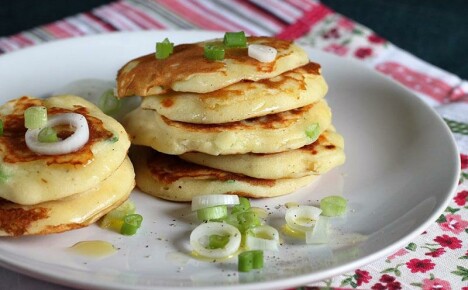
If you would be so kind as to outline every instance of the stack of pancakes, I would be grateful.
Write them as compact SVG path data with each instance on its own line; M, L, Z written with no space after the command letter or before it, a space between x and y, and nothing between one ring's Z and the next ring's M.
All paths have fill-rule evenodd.
M135 147L131 155L135 165L137 186L144 192L165 199L177 201L190 201L194 195L228 193L249 197L271 197L289 193L309 183L319 175L344 162L343 139L331 126L331 111L324 98L328 88L320 72L320 65L309 61L307 54L292 42L265 37L248 37L248 43L266 45L277 49L276 59L269 63L263 63L248 56L247 48L226 48L224 61L209 61L204 56L204 42L175 46L172 55L165 59L157 59L151 54L134 59L120 69L117 78L117 92L119 97L139 95L143 97L142 105L125 117L124 125ZM212 40L208 42L215 45L222 40Z
M117 121L101 112L96 106L76 96L58 96L45 99L39 99L24 97L10 101L0 107L0 117L3 122L3 133L0 137L0 236L14 236L57 233L86 226L94 222L102 216L125 201L135 185L134 172L132 164L127 156L130 141L124 129ZM47 108L48 116L72 112L83 115L87 119L89 130L89 140L80 150L71 153L59 155L40 155L30 150L25 143L24 111L30 106L43 106ZM65 139L72 133L67 125L57 129L59 137Z

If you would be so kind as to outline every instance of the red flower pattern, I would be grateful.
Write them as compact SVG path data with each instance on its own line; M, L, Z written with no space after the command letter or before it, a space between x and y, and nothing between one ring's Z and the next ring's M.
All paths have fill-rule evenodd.
M333 38L337 39L340 38L340 34L337 28L333 28L328 31L324 33L323 33L322 37L325 39Z
M429 252L425 253L425 255L433 257L438 257L445 253L446 252L444 248L438 248L434 250L432 250Z
M324 48L324 51L330 52L340 56L344 56L348 52L348 48L345 46L337 44L331 44Z
M370 34L372 35L369 35L367 39L368 39L369 42L376 44L382 44L386 42L387 41L383 38L375 34Z
M468 221L462 220L461 216L460 215L450 214L445 215L446 221L439 224L439 225L443 231L449 231L455 234L459 234L465 230L468 226Z
M437 279L430 280L432 279L424 279L423 282L422 289L425 290L450 290L452 289L449 282L446 281L441 279L435 278Z
M415 259L411 259L408 263L407 261L406 266L410 269L412 273L416 273L419 272L424 273L428 271L433 269L435 265L430 259L424 259L422 260L414 258Z
M361 47L356 50L354 54L357 58L362 59L364 59L371 56L373 52L372 48L366 47Z
M462 243L462 241L455 237L451 237L447 235L441 235L443 236L438 236L433 240L438 243L443 247L447 247L453 250L453 249L457 249L462 247L461 241Z
M454 197L454 200L456 204L460 206L464 206L466 204L468 197L468 192L467 190L463 190L463 191L457 193L456 197Z
M372 279L372 277L369 273L369 272L358 269L355 272L355 276L357 285L360 286L364 283L369 283L370 279Z

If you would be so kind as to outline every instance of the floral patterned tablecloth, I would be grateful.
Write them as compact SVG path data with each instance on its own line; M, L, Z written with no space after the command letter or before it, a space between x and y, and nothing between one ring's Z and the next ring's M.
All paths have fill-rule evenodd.
M122 0L68 18L8 37L0 38L0 52L4 53L51 40L114 31L130 31L152 29L201 29L227 31L243 30L251 35L275 35L279 37L296 40L301 44L324 50L343 57L359 59L368 66L404 85L436 110L442 116L453 133L459 149L462 169L459 185L447 209L427 230L403 248L389 256L350 272L302 289L325 287L371 289L468 289L468 82L450 73L433 66L400 49L374 33L369 29L337 13L320 3L312 0L252 0L248 1L182 0Z

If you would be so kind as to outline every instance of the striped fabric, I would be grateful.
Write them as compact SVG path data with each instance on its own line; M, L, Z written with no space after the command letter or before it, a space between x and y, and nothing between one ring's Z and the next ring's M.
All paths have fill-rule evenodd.
M351 272L315 284L315 286L350 287L364 289L411 289L416 287L426 289L461 289L462 281L460 277L466 269L455 271L455 264L461 264L468 256L465 237L465 248L447 245L447 255L444 248L428 250L430 245L435 246L434 241L459 241L454 235L466 235L468 220L468 82L423 61L389 43L369 29L335 12L314 0L119 0L86 12L7 37L0 37L0 54L52 40L117 31L192 29L227 31L237 31L242 30L251 35L275 35L281 38L296 40L302 45L326 51L347 58L352 58L404 85L438 112L451 129L460 152L463 171L457 193L444 216L445 220L440 218L427 230L428 234L421 235L404 248L390 256ZM433 272L419 275L412 270L424 261L429 265L437 265Z

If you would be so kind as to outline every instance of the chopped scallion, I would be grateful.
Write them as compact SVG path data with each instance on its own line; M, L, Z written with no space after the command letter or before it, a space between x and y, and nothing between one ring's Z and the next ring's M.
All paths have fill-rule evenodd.
M316 140L318 137L320 131L319 128L319 124L317 123L315 123L310 125L306 128L305 132L308 138L313 139L311 140Z
M243 48L247 47L247 40L244 31L239 31L241 32L227 32L225 33L223 42L226 47L231 48Z
M43 106L34 106L26 109L24 113L25 127L28 129L36 129L45 127L47 123L47 108Z
M134 235L136 232L138 228L140 228L143 218L141 215L137 214L129 214L124 217L123 222L120 233L124 235Z
M0 136L3 136L4 127L3 126L3 120L0 119Z
M246 251L238 255L238 271L241 272L248 272L252 270L253 269L259 269L263 268L264 263L263 260L263 251L259 250L254 250L250 251Z
M251 207L249 199L244 197L239 197L239 204L235 205L232 209L231 213L234 214L240 212L246 211L247 210Z
M106 91L100 96L99 103L99 107L105 114L110 115L117 113L119 109L120 109L122 105L122 101L119 99L114 95L114 89L110 89Z
M51 143L56 142L60 139L57 137L57 133L55 129L51 127L46 127L42 129L41 130L38 134L38 141L44 143Z
M204 208L197 210L197 216L200 221L207 221L221 219L226 217L228 213L226 205L218 205L220 206L216 206Z
M210 249L217 249L224 248L229 241L230 237L229 236L213 234L209 236L209 240L208 247Z
M205 44L204 49L204 56L209 60L223 60L225 55L225 51L224 47L216 45L209 44Z
M331 217L343 215L346 211L347 204L347 200L344 198L340 196L330 196L323 198L320 202L320 207L322 210L322 215Z
M170 56L173 52L173 50L174 44L169 41L168 38L166 38L161 42L157 42L156 45L156 51L155 55L157 59L164 59Z

